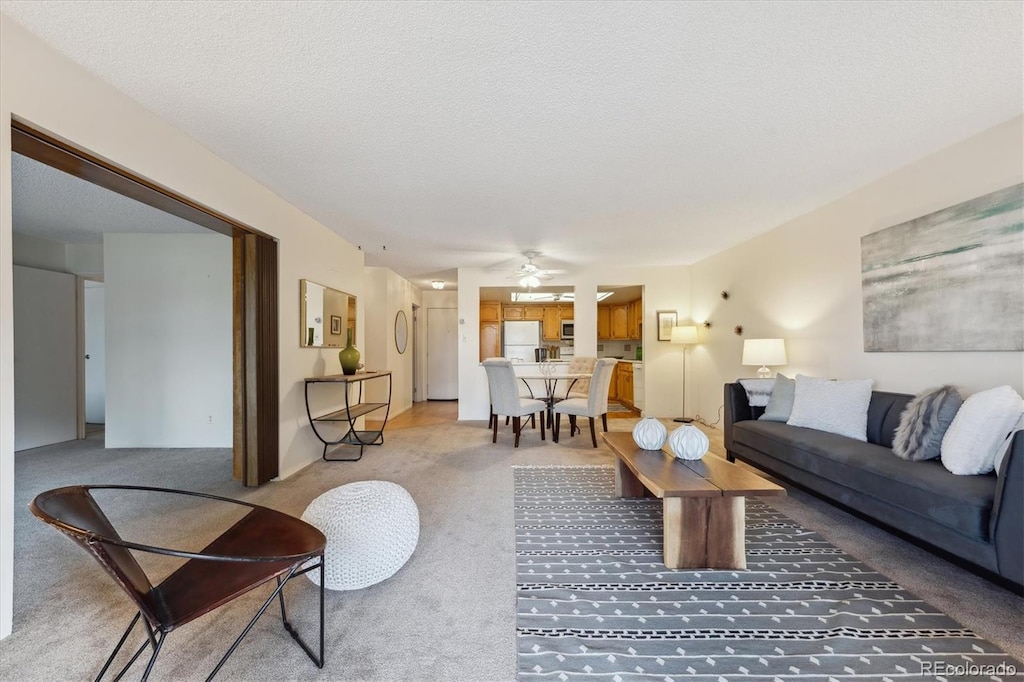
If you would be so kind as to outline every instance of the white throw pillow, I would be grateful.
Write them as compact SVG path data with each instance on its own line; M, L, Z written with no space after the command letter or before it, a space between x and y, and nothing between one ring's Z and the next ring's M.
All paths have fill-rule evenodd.
M994 471L999 475L1002 468L1002 463L1008 454L1015 436L1018 431L1024 430L1024 413L1021 417L1001 445L997 449L997 453L994 459Z
M941 451L942 464L951 472L960 475L986 474L993 471L995 459L1002 443L1024 413L1024 400L1009 386L1001 386L974 394L966 399L958 411L942 440Z
M800 426L842 435L866 442L867 415L872 393L872 380L834 381L797 374L793 407L787 425Z

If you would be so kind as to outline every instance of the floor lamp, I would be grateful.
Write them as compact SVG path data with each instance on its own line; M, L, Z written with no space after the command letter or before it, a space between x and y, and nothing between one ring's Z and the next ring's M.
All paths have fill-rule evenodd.
M682 416L673 420L676 422L689 423L694 420L686 416L685 403L685 398L686 388L685 384L686 370L686 354L687 346L699 343L697 328L696 326L678 326L672 328L670 343L682 345Z

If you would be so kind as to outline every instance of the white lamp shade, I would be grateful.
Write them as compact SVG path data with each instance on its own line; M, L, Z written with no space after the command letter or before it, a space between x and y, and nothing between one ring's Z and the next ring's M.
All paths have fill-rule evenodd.
M787 364L787 358L783 339L749 339L744 341L742 360L742 365L763 366L775 366Z
M670 342L674 344L692 345L699 343L697 330L697 326L678 326L672 328L671 338Z

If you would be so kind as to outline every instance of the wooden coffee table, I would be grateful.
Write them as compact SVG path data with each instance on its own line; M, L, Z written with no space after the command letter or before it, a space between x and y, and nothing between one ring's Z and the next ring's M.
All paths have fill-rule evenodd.
M745 496L771 496L786 495L785 489L740 466L707 454L703 459L690 461L677 459L670 452L645 450L636 446L630 432L602 433L605 441L616 456L616 494L620 497L644 497L646 490L663 501L664 535L664 564L669 568L745 569Z

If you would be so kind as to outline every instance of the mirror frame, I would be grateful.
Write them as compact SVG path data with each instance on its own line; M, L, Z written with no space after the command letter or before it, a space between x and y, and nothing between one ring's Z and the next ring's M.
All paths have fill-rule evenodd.
M396 348L401 355L407 351L409 330L408 327L408 320L404 310L399 310L395 319L395 327L394 331Z

